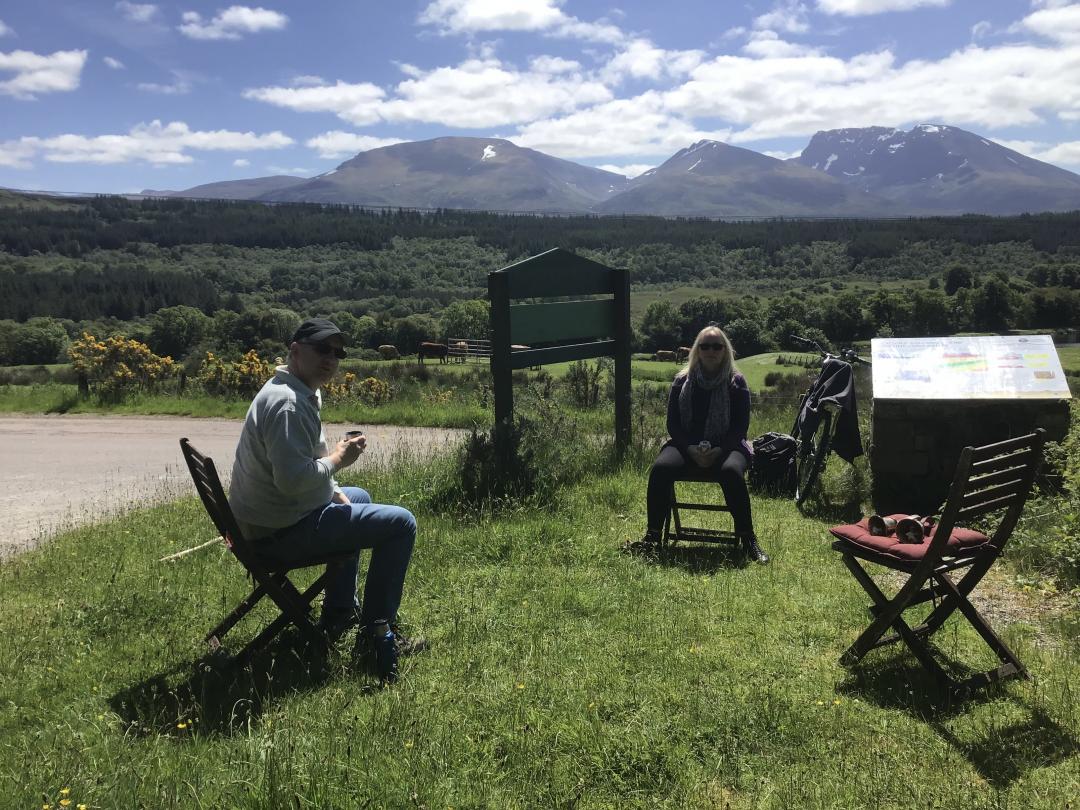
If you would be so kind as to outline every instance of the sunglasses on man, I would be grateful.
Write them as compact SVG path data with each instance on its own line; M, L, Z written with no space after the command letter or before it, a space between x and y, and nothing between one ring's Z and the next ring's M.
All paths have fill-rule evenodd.
M324 342L307 342L301 341L302 344L309 346L319 354L324 356L332 354L339 359L345 359L348 353L343 349Z
M725 344L718 342L702 342L697 346L701 350L722 351L726 349Z

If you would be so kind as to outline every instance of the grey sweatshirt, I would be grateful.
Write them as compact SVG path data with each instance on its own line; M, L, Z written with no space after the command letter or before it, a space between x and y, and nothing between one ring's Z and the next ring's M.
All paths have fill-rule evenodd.
M328 452L320 417L321 393L312 390L284 366L278 366L274 377L268 381L254 398L246 415L233 466L229 497L233 512L246 536L256 539L293 524L312 511L329 503L337 486L333 476L336 470L327 456Z

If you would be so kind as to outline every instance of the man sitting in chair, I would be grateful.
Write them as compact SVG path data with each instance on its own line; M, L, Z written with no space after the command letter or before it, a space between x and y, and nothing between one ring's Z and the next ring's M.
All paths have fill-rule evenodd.
M759 545L753 530L750 499L744 477L752 459L752 451L746 439L750 416L750 392L745 379L735 366L731 342L718 326L711 324L699 332L689 353L688 364L674 379L669 395L667 426L670 437L651 468L647 493L647 533L641 542L643 546L657 545L670 508L669 499L673 482L690 468L719 482L747 556L756 562L767 563L769 558Z
M333 377L345 355L343 333L329 320L317 318L303 322L290 341L288 359L255 397L247 412L233 467L229 498L240 528L265 557L287 562L320 554L355 551L351 564L340 567L328 580L319 626L334 640L355 624L361 626L359 644L370 642L380 674L389 680L397 676L397 656L418 650L421 642L404 639L393 629L416 536L416 523L412 513L398 506L374 504L365 489L338 486L333 474L355 462L367 445L363 434L345 438L329 450L320 420L321 387ZM361 606L357 599L357 579L360 550L372 549Z

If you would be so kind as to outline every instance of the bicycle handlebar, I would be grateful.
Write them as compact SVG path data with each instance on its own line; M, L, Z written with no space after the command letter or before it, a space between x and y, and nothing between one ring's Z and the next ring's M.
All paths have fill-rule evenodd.
M788 338L806 347L811 347L818 352L822 360L833 359L838 359L851 364L856 364L871 365L870 362L860 357L853 348L842 349L839 354L834 354L823 349L817 341L792 334Z

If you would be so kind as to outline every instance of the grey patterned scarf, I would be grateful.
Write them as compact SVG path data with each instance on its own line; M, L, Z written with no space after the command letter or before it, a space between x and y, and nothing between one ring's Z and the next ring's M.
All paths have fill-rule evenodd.
M688 432L692 429L693 420L692 405L694 388L698 387L711 392L704 430L704 438L714 446L719 446L730 425L730 380L721 377L707 378L703 375L700 366L690 373L679 394L679 405L680 419L683 429Z

